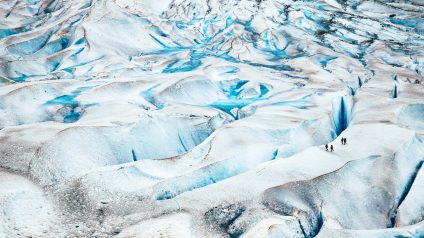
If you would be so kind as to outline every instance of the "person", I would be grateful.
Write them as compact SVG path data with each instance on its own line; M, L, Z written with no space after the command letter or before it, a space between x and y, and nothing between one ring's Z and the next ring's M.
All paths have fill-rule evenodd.
M342 146L344 143L344 138L342 136L341 141Z
M346 145L346 138L344 138L344 145Z
M326 151L328 151L328 144L326 144L325 147Z
M333 152L334 148L333 145L330 145L331 152Z

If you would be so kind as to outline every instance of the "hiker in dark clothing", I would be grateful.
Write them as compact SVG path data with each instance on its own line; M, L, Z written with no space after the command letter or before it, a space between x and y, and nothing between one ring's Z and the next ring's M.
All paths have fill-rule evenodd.
M344 138L344 145L346 145L346 138Z
M331 152L333 152L334 148L333 145L330 145Z
M328 144L326 144L325 147L326 151L328 151Z
M342 136L341 141L342 146L344 143L344 138Z

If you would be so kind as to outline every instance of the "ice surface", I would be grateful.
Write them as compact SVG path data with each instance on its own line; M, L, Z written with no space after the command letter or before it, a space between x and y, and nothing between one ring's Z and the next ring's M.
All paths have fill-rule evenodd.
M2 0L0 7L0 237L320 237L424 237L424 217L424 103L424 5L420 0L396 1L322 0L318 1L236 0L144 0L90 0L72 1L50 0ZM325 151L326 144L334 146L335 152ZM340 143L341 138L347 138L347 146Z

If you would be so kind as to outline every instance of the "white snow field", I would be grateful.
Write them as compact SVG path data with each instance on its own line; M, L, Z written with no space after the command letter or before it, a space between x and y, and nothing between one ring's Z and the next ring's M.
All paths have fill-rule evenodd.
M424 237L424 0L67 0L0 0L0 238L117 237L125 238L166 237L294 238L385 237ZM335 146L334 152L325 151L326 144ZM347 138L347 145L340 144L341 138Z

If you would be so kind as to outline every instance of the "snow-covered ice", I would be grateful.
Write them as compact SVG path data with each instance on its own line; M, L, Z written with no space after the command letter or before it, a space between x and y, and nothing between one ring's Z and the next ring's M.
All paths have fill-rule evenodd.
M352 0L227 0L79 0L1 0L0 9L0 238L19 237L250 237L424 237L424 3L420 0L394 0L374 1ZM325 151L326 144L334 146L335 152ZM347 145L340 144L341 138L347 138Z

